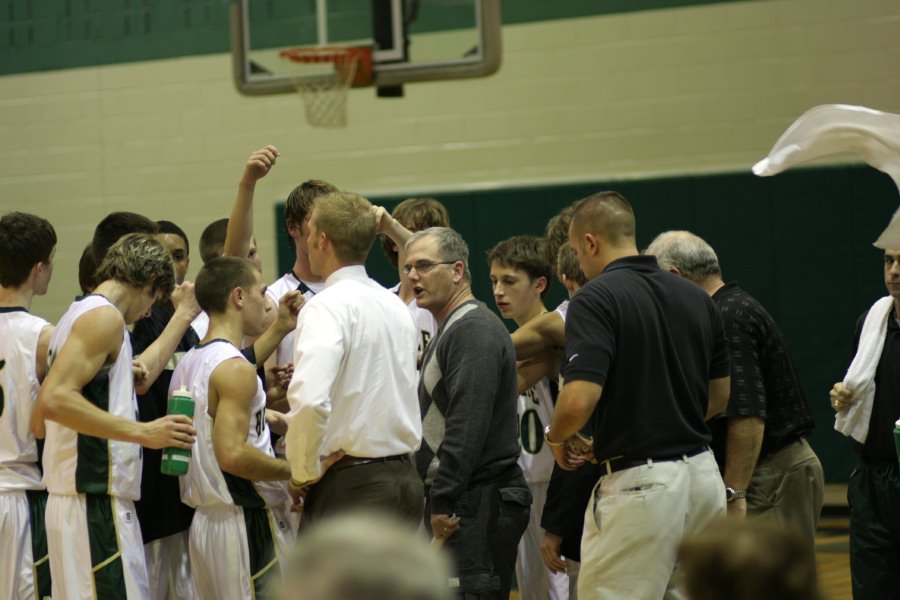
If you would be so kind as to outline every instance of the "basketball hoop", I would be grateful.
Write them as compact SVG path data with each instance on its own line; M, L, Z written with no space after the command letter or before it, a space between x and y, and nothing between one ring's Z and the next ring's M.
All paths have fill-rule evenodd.
M312 126L330 128L346 127L347 121L347 95L350 87L366 86L372 84L372 48L367 47L308 46L282 50L279 56L298 65L300 72L294 79L294 83L298 90L304 103L307 122Z

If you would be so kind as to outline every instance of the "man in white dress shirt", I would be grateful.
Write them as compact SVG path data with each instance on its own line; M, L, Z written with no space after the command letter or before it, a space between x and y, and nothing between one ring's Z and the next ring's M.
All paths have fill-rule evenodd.
M375 236L375 221L369 201L354 194L336 192L315 198L309 225L308 251L311 270L325 280L325 288L309 300L298 318L294 357L295 370L288 389L290 408L286 447L292 472L291 491L296 500L305 494L304 513L311 520L349 509L365 508L386 510L414 524L421 520L424 506L424 489L409 456L421 445L421 423L416 388L416 360L417 336L411 316L402 300L369 278L363 265ZM343 456L323 473L321 458L343 452Z

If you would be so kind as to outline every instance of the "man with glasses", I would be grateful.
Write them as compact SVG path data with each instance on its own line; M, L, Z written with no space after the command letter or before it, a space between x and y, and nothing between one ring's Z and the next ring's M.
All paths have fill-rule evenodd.
M449 583L463 597L508 598L518 542L527 525L532 498L517 462L520 452L516 431L518 398L515 353L510 336L499 318L472 296L468 266L468 248L461 236L450 228L434 227L414 234L406 244L407 256L402 268L410 281L418 306L429 311L441 326L427 349L422 364L419 392L424 442L416 457L417 466L426 486L426 523L435 539L443 541L454 559L454 574Z

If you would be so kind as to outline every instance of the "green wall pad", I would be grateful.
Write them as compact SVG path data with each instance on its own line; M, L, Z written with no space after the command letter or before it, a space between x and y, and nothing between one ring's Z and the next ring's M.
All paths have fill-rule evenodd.
M230 50L228 0L0 0L0 75L122 63L226 52ZM509 24L684 6L741 1L735 0L569 0L562 3L544 0L503 0L504 24ZM295 45L302 31L315 31L314 2L308 0L255 0L251 7L255 15L272 22L265 39L274 46ZM332 0L329 20L335 28L334 41L371 37L371 31L356 31L359 21L355 17L370 0ZM464 25L455 22L451 3L446 10L427 11L432 17L416 24L418 32L441 31Z
M887 176L865 166L800 170L762 179L748 173L676 177L650 180L588 183L487 191L441 192L431 195L447 205L453 225L470 244L470 264L475 295L494 309L485 257L487 250L505 238L520 234L542 234L547 220L566 204L600 190L613 189L623 193L636 210L638 242L644 248L659 232L686 228L705 238L716 249L727 281L736 280L767 307L784 333L792 350L817 427L810 441L822 460L829 482L845 482L856 459L849 440L833 430L833 412L828 403L828 390L842 377L849 362L855 321L884 291L881 253L871 245L898 206L898 192ZM387 286L399 280L376 241L367 264L370 274ZM279 243L279 271L288 271L295 260L284 231L283 201L275 206ZM565 296L561 285L554 283L546 305L554 308ZM404 197L372 197L373 202L391 209Z

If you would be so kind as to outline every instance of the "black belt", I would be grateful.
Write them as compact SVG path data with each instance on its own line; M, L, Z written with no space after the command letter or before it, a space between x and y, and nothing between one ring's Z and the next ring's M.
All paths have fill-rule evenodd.
M339 470L365 464L380 463L395 461L409 460L409 454L401 454L384 457L357 457L346 455L333 465L329 470Z
M709 447L705 445L699 448L679 455L659 458L633 459L622 457L616 457L608 459L599 464L606 467L607 474L611 474L615 472L640 466L652 465L652 463L663 462L668 462L690 458L709 451Z

